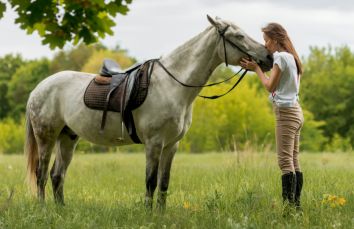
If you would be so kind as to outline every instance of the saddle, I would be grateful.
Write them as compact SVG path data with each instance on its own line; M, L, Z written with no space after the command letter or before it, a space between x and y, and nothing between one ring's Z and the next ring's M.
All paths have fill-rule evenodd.
M133 117L132 110L136 109L144 102L147 95L152 69L153 71L154 60L149 60L143 63L137 64L123 71L117 63L109 59L105 59L99 74L91 81L86 89L84 96L84 102L87 107L97 110L102 110L101 132L103 131L106 123L107 111L118 112L122 115L122 137L117 140L123 140L124 134L124 125L125 125L130 136L134 143L142 143L137 135Z

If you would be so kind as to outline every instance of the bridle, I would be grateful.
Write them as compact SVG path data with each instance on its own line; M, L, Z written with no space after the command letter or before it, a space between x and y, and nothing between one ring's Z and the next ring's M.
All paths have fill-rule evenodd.
M229 90L222 94L211 96L197 95L205 99L216 99L221 97L224 96L232 91L241 81L249 70L242 68L232 76L222 81L214 83L202 85L189 85L182 82L175 77L160 61L160 59L155 59L154 61L158 63L163 70L172 78L177 82L183 86L185 87L198 88L209 87L217 85L226 82L230 80L236 76L243 70L244 70L241 75L239 79L236 82ZM230 25L228 25L222 30L218 30L218 33L221 37L223 41L224 54L224 58L226 66L228 66L228 62L226 50L226 42L228 42L231 46L236 48L243 53L247 55L247 57L251 58L251 55L229 40L225 37L225 33L227 29L228 29Z

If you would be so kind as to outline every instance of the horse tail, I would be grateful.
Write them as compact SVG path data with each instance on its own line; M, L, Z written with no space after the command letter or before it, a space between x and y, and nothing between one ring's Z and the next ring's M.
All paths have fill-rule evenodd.
M27 157L27 178L26 180L30 188L33 193L36 191L36 182L37 184L36 172L39 160L38 151L38 146L37 142L35 138L32 124L29 113L27 108L26 117L26 125L25 144L25 148L24 150Z

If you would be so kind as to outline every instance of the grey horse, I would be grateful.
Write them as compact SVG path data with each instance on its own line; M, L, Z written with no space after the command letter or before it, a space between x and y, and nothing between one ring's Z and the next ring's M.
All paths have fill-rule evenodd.
M50 172L55 202L64 204L64 195L63 191L65 175L72 158L73 153L80 137L96 144L111 146L133 144L129 135L121 136L121 116L109 111L106 119L108 124L103 133L99 133L102 111L92 110L85 106L83 96L86 88L95 75L87 73L70 71L63 71L48 77L38 84L28 99L26 115L27 119L25 151L27 155L27 175L29 182L35 189L40 200L45 200L45 187L48 176L48 168L52 151L55 145L57 149L54 163ZM152 209L154 192L158 186L157 203L158 209L165 209L167 193L169 182L171 165L180 140L185 135L191 124L193 103L202 88L191 88L183 87L170 77L161 66L156 65L152 73L148 94L144 103L138 108L133 111L133 115L138 136L145 146L146 156L146 187L145 204L147 208ZM212 24L203 31L172 51L169 55L161 58L160 62L182 82L194 85L202 85L206 83L214 69L227 58L229 64L238 65L241 58L251 55L265 71L271 69L272 61L265 47L251 38L236 25L218 18L213 19L208 16L208 20ZM123 136L124 141L116 141ZM228 42L224 43L222 38L226 38Z

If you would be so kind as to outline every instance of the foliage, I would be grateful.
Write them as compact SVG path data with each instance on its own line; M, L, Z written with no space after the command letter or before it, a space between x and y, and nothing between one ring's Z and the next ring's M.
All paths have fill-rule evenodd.
M80 152L91 153L106 152L116 152L116 148L114 151L111 150L116 147L112 147L104 146L94 144L88 141L81 139L80 139L76 148L76 151Z
M320 128L325 125L325 121L318 121L314 120L314 116L310 111L303 109L304 117L305 121L301 131L300 142L300 148L301 152L303 150L313 152L319 152L325 149L325 145L327 144L328 140L328 138L323 135L323 130Z
M233 92L228 95L217 100L211 100L197 99L194 105L192 126L181 142L181 150L188 152L218 151L249 150L252 148L256 151L261 151L274 149L274 126L275 124L273 112L265 89L260 90L258 81L254 81L255 75L247 75L245 78ZM305 125L301 133L301 150L316 151L321 150L326 142L326 139L319 128L324 124L323 122L315 121L311 112L303 109L306 121ZM209 95L220 94L230 88L232 84L205 89L199 94L207 94ZM224 74L225 70L220 68L213 73L213 78L221 79Z
M213 109L217 109L220 114L220 119L216 121L216 125L218 128L218 140L224 150L242 150L249 144L255 146L265 144L263 143L272 145L274 137L274 119L268 102L266 96L263 96L256 93L256 89L250 86L245 79L242 85L239 86L232 95L227 96L220 101L216 105ZM221 90L225 91L226 87Z
M0 20L3 16L4 11L5 13L6 8L6 4L2 2L0 2Z
M115 26L114 17L118 14L126 15L129 10L127 5L131 4L132 0L77 0L73 1L69 0L59 0L55 1L39 0L26 1L18 0L9 0L8 2L17 13L17 17L14 22L19 24L21 29L25 30L30 34L36 31L42 39L42 44L48 44L52 50L57 47L62 48L66 42L72 41L75 45L82 41L87 44L93 43L97 42L99 38L104 38L106 34L113 35L112 27ZM0 2L0 18L2 17L6 7L5 3Z
M12 119L8 118L3 120L0 123L0 153L7 154L14 154L23 153L24 140L25 126L25 121L23 117L18 124Z
M344 138L340 136L340 135L336 133L332 138L330 142L326 145L325 150L325 151L330 152L351 152L353 151L353 147L350 142L350 138L348 137Z
M56 73L60 71L67 70L80 71L85 64L95 51L96 50L103 50L107 49L106 47L100 44L92 45L87 46L87 45L80 44L80 45L75 48L68 50L63 50L58 52L51 61L50 66L50 72L51 74Z
M173 162L169 187L166 212L162 214L154 208L151 213L147 213L144 207L145 183L145 154L129 154L81 155L75 154L65 177L64 190L66 203L65 207L58 207L54 203L50 179L47 183L45 203L40 203L28 193L28 189L24 184L25 173L24 156L0 155L0 227L17 229L30 228L224 228L354 228L353 214L354 210L353 178L354 154L302 154L300 159L304 175L304 188L301 201L303 210L301 214L294 213L286 217L282 216L283 205L281 194L281 179L275 154L254 154L246 152L238 157L233 153L211 153L192 155L177 153ZM345 199L343 206L330 207L327 203L323 205L324 194L331 194L331 203L334 196ZM14 197L6 211L1 209L2 204L8 196L12 188L16 189Z
M349 138L352 146L354 146L354 97L354 55L348 47L344 46L334 50L330 47L326 48L319 48L315 47L311 48L311 53L305 62L305 71L302 80L302 97L307 109L313 113L316 120L324 121L325 125L322 126L325 135L330 140L337 134L343 138Z
M39 82L49 75L49 61L46 59L42 59L42 60L30 62L17 69L11 80L8 85L9 89L7 96L11 107L11 111L12 117L19 118L25 111L27 101L30 93L35 87Z
M86 62L86 64L82 67L81 71L86 72L94 73L98 73L102 64L104 59L107 58L115 60L121 67L123 69L124 69L134 64L137 61L133 58L128 56L126 52L127 51L121 50L114 51L108 50L95 50L91 56Z
M8 91L8 84L12 77L15 71L20 67L25 64L25 62L20 55L16 55L8 54L1 58L0 59L0 120L6 117L9 111L10 111L10 107L8 99L6 95L7 95Z

